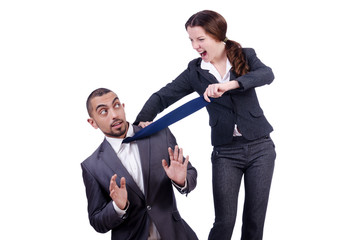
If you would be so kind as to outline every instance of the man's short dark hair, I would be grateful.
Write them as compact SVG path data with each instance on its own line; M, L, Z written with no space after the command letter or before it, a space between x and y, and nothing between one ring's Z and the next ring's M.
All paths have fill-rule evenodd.
M95 90L89 95L89 96L86 103L87 110L90 117L91 117L92 109L91 100L96 97L102 96L107 93L112 92L111 90L104 88L99 88Z

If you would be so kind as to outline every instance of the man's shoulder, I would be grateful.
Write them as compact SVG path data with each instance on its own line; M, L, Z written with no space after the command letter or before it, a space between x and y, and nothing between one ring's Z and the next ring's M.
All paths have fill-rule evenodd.
M145 139L149 140L151 144L157 143L158 144L162 144L163 142L167 143L169 140L170 139L174 139L174 137L169 127L165 127L157 132L152 134L151 135L144 138L138 140L144 141ZM134 131L135 133L143 129L142 128L136 125L131 125L134 127Z
M155 133L151 135L146 137L146 138L150 138L155 137L159 135L161 135L168 134L170 131L171 130L167 127L164 128ZM135 133L141 130L143 128L137 125L132 125L133 127L134 133Z
M137 125L133 124L131 126L133 127L134 133L135 133L141 130L143 128Z
M94 161L98 159L99 157L99 153L102 151L103 147L104 141L103 141L94 152L81 163L81 165L85 165L89 164Z

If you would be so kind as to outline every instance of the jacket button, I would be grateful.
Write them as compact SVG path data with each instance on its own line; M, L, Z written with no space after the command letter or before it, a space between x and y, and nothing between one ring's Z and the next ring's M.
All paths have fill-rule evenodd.
M147 208L148 212L149 211L151 210L151 206L148 205Z

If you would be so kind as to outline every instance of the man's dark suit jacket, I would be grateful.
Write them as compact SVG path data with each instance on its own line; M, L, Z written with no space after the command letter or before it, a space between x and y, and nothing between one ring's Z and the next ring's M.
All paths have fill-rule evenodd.
M214 99L213 103L206 107L209 114L209 124L211 128L211 140L213 146L223 145L232 142L235 123L240 130L244 138L248 140L254 140L268 135L273 129L265 117L263 111L260 107L256 93L255 88L272 82L274 78L272 70L261 62L252 48L243 48L244 55L249 67L249 72L243 76L237 77L233 71L231 71L230 80L237 80L239 84L240 88L226 92L222 97ZM138 115L134 124L138 124L141 121L152 121L158 113L183 97L195 91L202 96L206 88L211 84L218 83L217 79L206 70L200 68L201 58L197 58L190 62L187 69L182 73L173 81L152 95L145 104L141 111Z
M128 172L125 168L109 143L106 139L94 153L81 164L88 203L88 211L90 223L96 231L104 233L112 229L112 240L124 240L128 239L141 240L146 240L149 233L149 224L152 219L163 240L164 239L176 240L197 239L196 235L188 225L181 217L178 211L171 181L167 176L162 165L162 159L169 161L168 147L174 148L176 144L176 140L168 128L166 128L150 137L136 141L138 145L141 160L145 194L143 194ZM127 213L123 218L119 217L115 211L109 193L110 178L117 173L117 181L118 185L121 177L125 177L128 194L128 199L130 203ZM197 171L189 162L187 172L187 189L183 192L188 193L196 187ZM136 133L140 128L133 125Z

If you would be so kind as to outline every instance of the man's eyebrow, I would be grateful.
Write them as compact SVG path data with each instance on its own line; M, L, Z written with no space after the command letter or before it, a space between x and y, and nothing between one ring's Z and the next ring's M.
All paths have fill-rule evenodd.
M96 112L99 108L103 107L107 107L106 106L105 104L101 104L96 107Z
M103 104L98 105L96 108L96 112L99 108L103 107L107 107L107 105ZM116 96L112 102L113 105L115 101L119 100L118 96L117 98Z
M120 99L117 97L115 97L112 103L112 104L116 101Z

